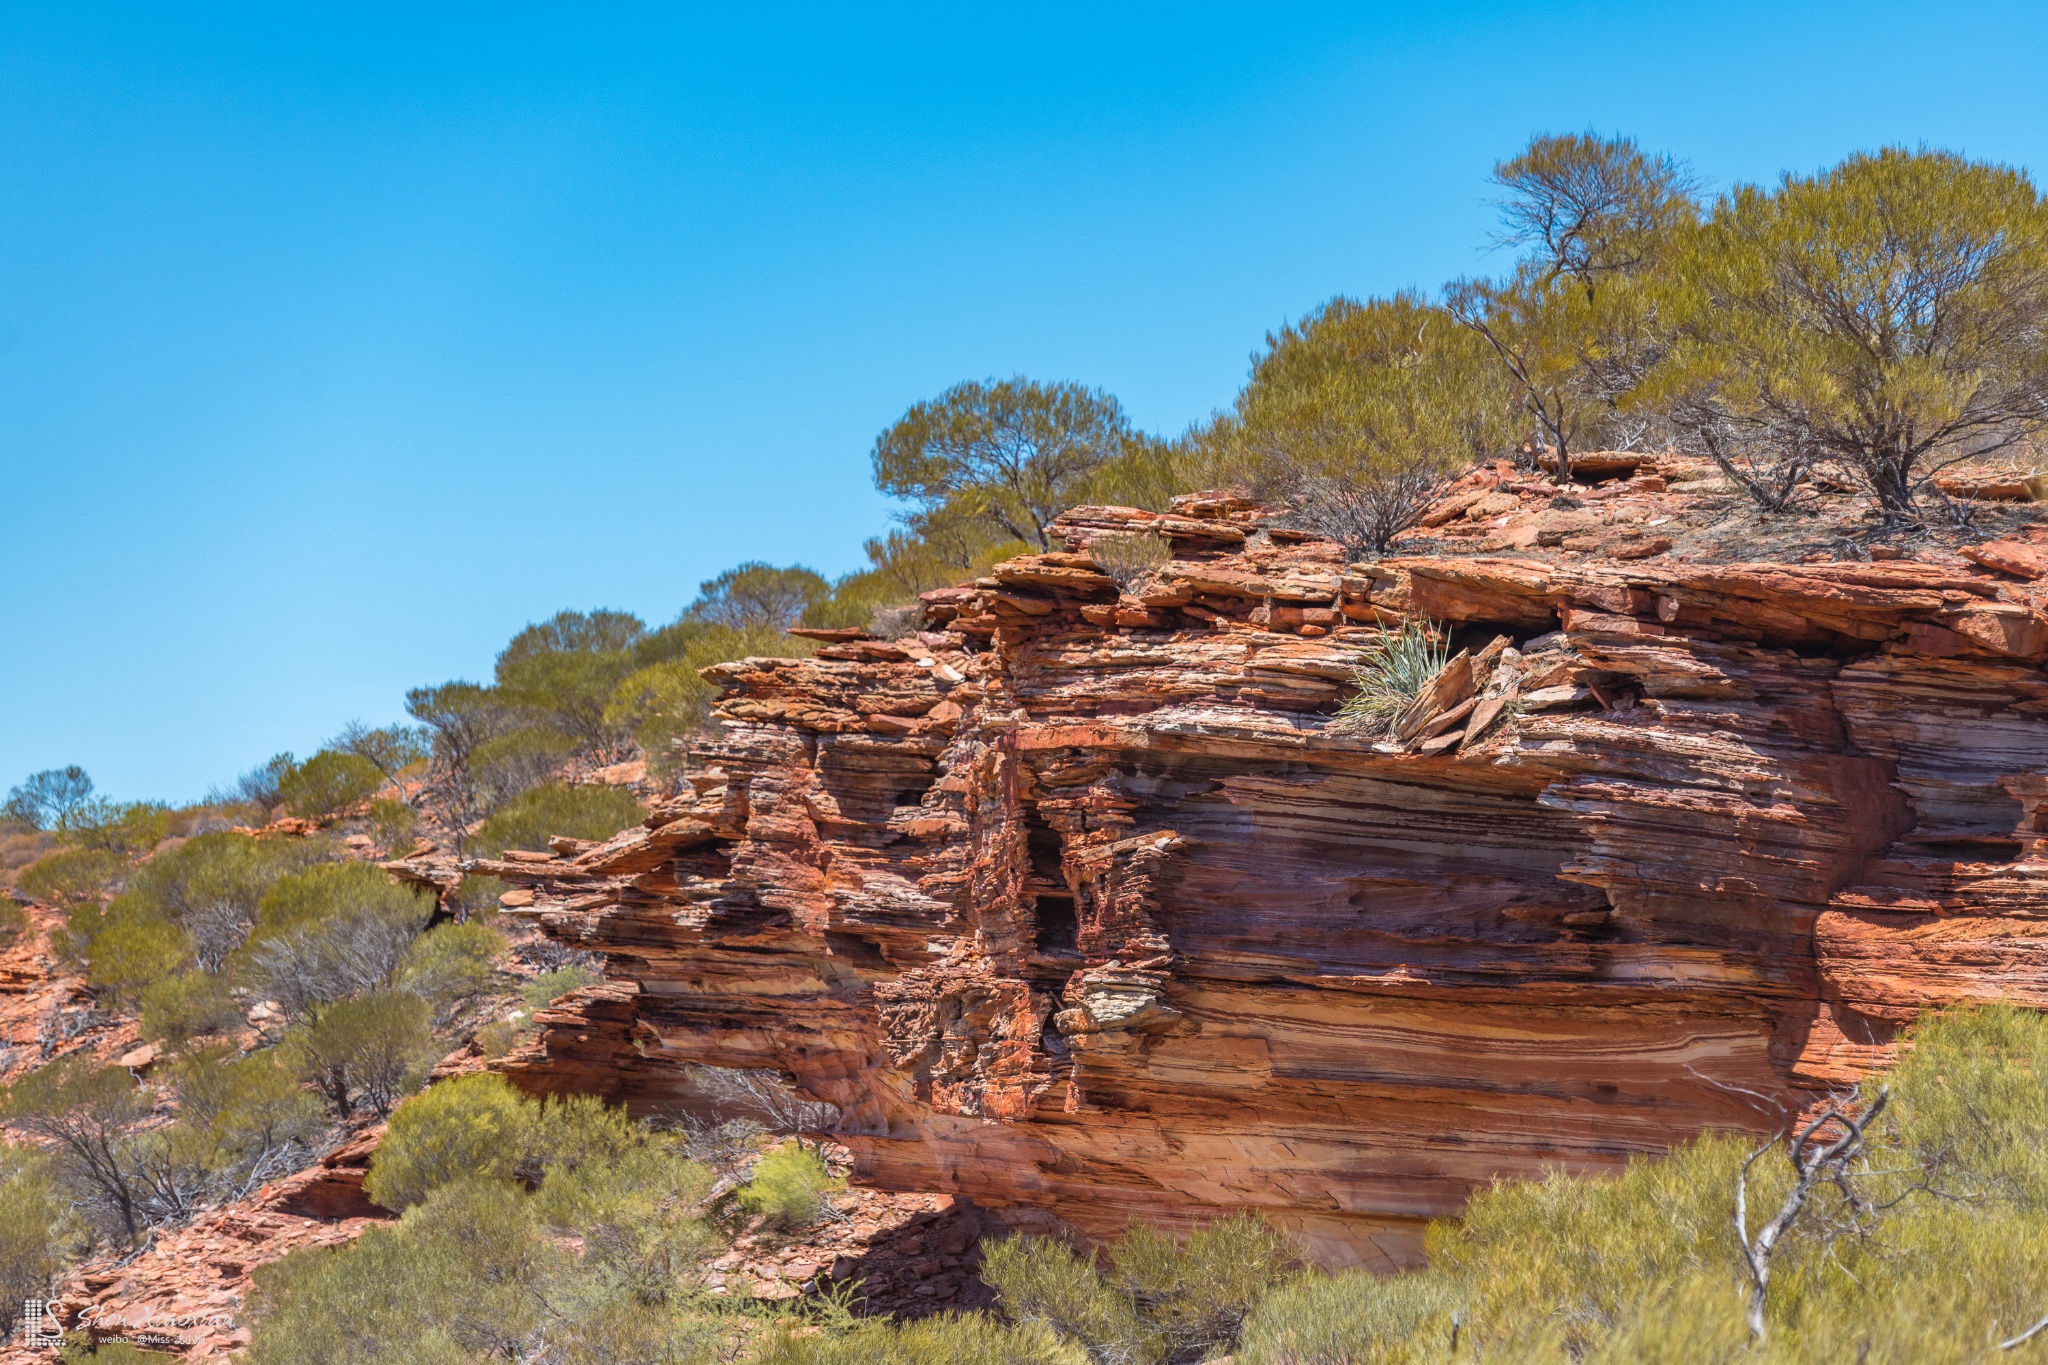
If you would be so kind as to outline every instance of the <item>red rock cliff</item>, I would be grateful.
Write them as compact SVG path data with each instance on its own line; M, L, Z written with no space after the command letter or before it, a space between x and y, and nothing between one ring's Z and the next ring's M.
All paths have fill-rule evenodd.
M1423 1224L1496 1176L1611 1165L1710 1128L1770 1130L1813 1096L1880 1061L1897 1025L1927 1005L2000 996L2048 1005L2042 798L2048 795L2048 627L2029 577L2046 561L2023 543L1947 563L1691 564L1661 557L1670 541L1602 538L1611 513L1527 510L1489 543L1510 557L1426 557L1348 567L1333 544L1263 531L1243 504L1184 499L1173 516L1079 508L1056 523L1071 552L1015 559L973 586L928 595L932 632L716 667L726 728L694 793L606 845L546 862L479 867L527 883L549 932L608 955L612 982L547 1017L546 1056L521 1074L531 1087L598 1091L644 1106L675 1096L687 1064L778 1068L839 1108L860 1181L1056 1215L1091 1234L1255 1205L1294 1227L1324 1260L1388 1266L1416 1258ZM1452 625L1464 657L1439 677L1434 710L1390 743L1333 726L1367 623L1410 615ZM1176 558L1131 597L1085 554L1091 533L1136 524L1171 538Z

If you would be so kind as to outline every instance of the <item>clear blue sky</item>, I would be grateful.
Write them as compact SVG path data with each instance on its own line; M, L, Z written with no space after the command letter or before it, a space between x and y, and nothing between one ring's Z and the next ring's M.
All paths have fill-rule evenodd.
M1108 387L1145 427L1171 433L1229 401L1265 331L1337 293L1368 294L1491 268L1486 172L1538 130L1627 130L1721 184L1823 165L1856 148L1922 140L2041 170L2048 147L2048 8L2037 4L1779 4L835 7L7 5L0 25L0 789L38 768L79 761L114 795L187 799L282 748L305 754L348 719L395 720L408 685L483 675L511 632L562 607L614 606L665 622L718 570L751 557L844 573L891 514L867 481L870 442L907 405L961 379L1021 373Z

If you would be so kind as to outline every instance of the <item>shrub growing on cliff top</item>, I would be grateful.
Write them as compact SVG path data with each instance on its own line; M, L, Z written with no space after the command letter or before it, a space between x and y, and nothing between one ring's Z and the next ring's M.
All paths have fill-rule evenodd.
M1354 555L1386 552L1392 539L1422 515L1449 477L1474 459L1506 446L1505 396L1498 368L1477 336L1416 294L1358 303L1341 297L1268 338L1269 351L1258 361L1228 430L1243 474L1258 495L1288 502L1303 526L1336 540Z
M279 785L279 796L295 816L307 819L325 818L366 799L386 784L385 775L369 759L353 753L323 750L283 775Z
M549 838L558 836L599 841L643 820L646 810L631 793L619 787L549 783L526 792L484 822L475 839L478 851L494 857L509 848L546 849Z

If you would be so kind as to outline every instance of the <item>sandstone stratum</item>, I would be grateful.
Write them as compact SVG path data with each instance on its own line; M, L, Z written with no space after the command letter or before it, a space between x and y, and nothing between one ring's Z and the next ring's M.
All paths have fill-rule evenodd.
M498 1063L531 1091L591 1091L644 1110L685 1099L690 1066L772 1068L836 1107L857 1184L959 1197L1018 1227L1063 1223L1088 1237L1262 1209L1327 1263L1392 1268L1419 1260L1423 1227L1496 1178L1612 1168L1711 1128L1764 1133L1886 1059L1898 1028L1926 1007L1999 998L2048 1007L2048 681L2047 546L2025 508L1954 542L1789 563L1730 560L1725 511L1638 456L1573 498L1503 466L1471 473L1425 522L1420 552L1362 564L1229 495L1183 497L1169 513L1078 507L1053 524L1065 550L1010 560L976 583L925 595L925 629L892 641L839 631L811 657L717 665L723 735L700 748L692 792L615 839L469 867L518 884L505 901L561 941L605 954L609 979L544 1013L541 1044ZM1392 737L1358 734L1336 721L1363 643L1380 627L1419 618L1448 630L1454 654L1422 711ZM1172 560L1125 592L1088 554L1093 535L1136 529L1170 539Z

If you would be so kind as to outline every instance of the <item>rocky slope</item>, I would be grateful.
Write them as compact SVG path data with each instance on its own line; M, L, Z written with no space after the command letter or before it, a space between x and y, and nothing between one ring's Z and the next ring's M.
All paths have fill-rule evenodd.
M1634 456L1603 486L1566 499L1503 468L1474 473L1433 515L1416 553L1362 565L1228 497L1182 499L1172 514L1078 508L1055 524L1067 551L1012 560L973 585L927 595L928 631L892 642L848 636L805 658L719 666L725 729L691 795L604 845L474 868L520 884L506 899L561 940L606 954L611 981L546 1017L545 1050L510 1063L531 1089L594 1090L643 1108L682 1099L689 1064L776 1068L836 1106L861 1184L955 1195L1008 1222L1112 1234L1133 1218L1172 1223L1255 1206L1292 1226L1322 1260L1388 1267L1416 1259L1423 1225L1493 1178L1614 1165L1708 1128L1763 1131L1881 1059L1899 1024L1927 1005L2000 996L2047 1005L2048 631L2030 509L2002 514L2006 535L1961 557L1928 540L1868 561L1734 563L1728 508ZM1451 627L1458 656L1393 740L1332 723L1371 627L1418 616ZM1171 539L1173 562L1124 593L1087 554L1091 535L1135 527Z

